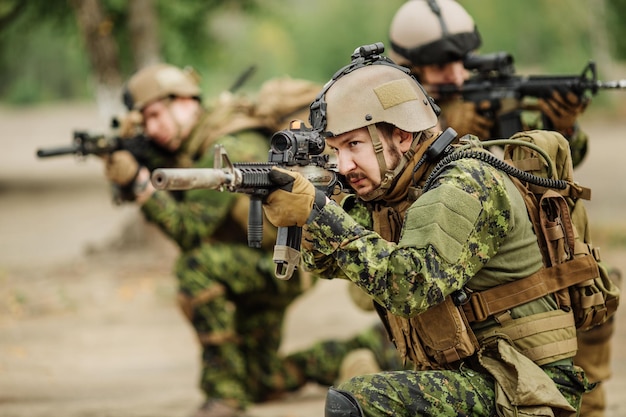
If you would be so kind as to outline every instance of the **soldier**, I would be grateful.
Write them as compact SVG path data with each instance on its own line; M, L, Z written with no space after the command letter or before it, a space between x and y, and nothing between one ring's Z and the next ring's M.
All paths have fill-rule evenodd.
M391 23L389 35L391 48L389 55L395 62L408 68L428 91L439 84L455 84L460 87L469 75L463 64L463 58L481 46L481 38L473 19L461 5L452 0L409 0L397 11ZM571 92L565 95L555 91L551 99L538 99L538 108L552 122L552 129L561 133L569 142L574 168L583 161L587 153L588 135L579 128L577 120L588 104L588 100L580 100ZM590 331L578 333L579 351L574 361L585 370L587 375L592 382L609 380L610 376L610 344L614 326L612 318L609 322ZM474 134L483 139L489 139L493 121L479 114L474 103L463 101L460 96L446 101L437 100L437 104L441 106L440 127L453 127L461 135L468 133ZM603 417L606 406L606 400L602 383L596 389L584 396L581 417ZM524 111L521 122L525 130L542 129L540 111ZM610 269L612 277L617 284L622 280L619 270Z
M234 162L267 161L269 133L288 122L283 116L295 117L304 110L308 115L308 105L319 90L318 85L302 80L277 79L268 81L261 90L258 107L226 93L212 109L203 107L197 75L193 71L166 64L158 64L143 69L131 77L126 86L124 97L126 105L136 119L138 111L140 128L160 150L150 162L141 167L128 151L117 151L106 159L105 175L119 189L119 199L136 202L146 220L154 224L180 247L181 253L174 268L179 287L178 300L184 314L193 326L202 349L202 368L199 385L207 399L193 417L228 417L241 415L248 405L276 398L282 393L296 390L309 381L330 385L336 380L343 356L350 351L366 346L373 351L379 351L380 336L372 329L347 340L321 341L305 351L295 353L286 358L278 354L286 308L312 284L310 275L297 274L289 281L275 279L272 252L276 237L274 228L266 223L262 248L254 249L247 246L247 225L249 198L245 195L202 190L168 192L155 190L150 181L150 171L159 167L182 167L211 168L214 162L213 145L222 144Z
M522 197L507 174L479 159L470 158L453 161L437 174L428 189L426 181L451 139L450 135L433 130L437 123L437 108L418 82L403 69L381 55L356 60L336 73L311 105L310 124L326 137L327 145L336 152L338 167L358 197L345 199L341 206L330 200L297 173L274 167L270 176L278 188L264 202L265 215L275 226L304 226L303 253L306 266L324 278L344 276L372 297L403 359L413 361L418 371L400 370L356 377L328 391L325 416L471 416L516 415L530 409L536 415L576 415L582 394L590 388L582 370L574 365L575 331L572 312L559 309L552 295L547 294L485 321L467 323L464 309L456 307L463 302L462 288L477 291L520 280L542 269L542 255ZM523 331L526 354L520 354L516 330L535 329L535 319L546 324L541 335ZM346 210L370 212L373 230L360 226Z
M453 97L444 101L437 97L435 86L442 84L455 84L460 87L469 75L463 64L463 58L480 47L482 42L480 34L472 18L462 6L453 0L409 0L396 12L391 23L389 33L391 49L389 55L395 62L408 68L437 101L442 110L440 118L441 127L453 127L460 136L471 133L484 140L491 138L490 131L494 124L493 120L480 114L474 103L462 101L462 97ZM548 117L552 125L551 129L563 134L570 143L574 166L580 163L586 155L588 137L578 126L577 120L587 107L589 99L580 100L572 91L564 95L555 89L552 97L548 99L539 99L535 106ZM522 112L521 123L525 130L542 129L541 113L537 111Z

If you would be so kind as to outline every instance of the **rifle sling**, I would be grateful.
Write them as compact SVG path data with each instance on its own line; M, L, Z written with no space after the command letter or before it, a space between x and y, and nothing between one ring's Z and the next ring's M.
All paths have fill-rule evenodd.
M528 277L494 287L487 290L471 292L469 300L462 307L470 323L483 321L491 316L566 288L599 277L598 265L592 255L586 255L551 267L543 268Z

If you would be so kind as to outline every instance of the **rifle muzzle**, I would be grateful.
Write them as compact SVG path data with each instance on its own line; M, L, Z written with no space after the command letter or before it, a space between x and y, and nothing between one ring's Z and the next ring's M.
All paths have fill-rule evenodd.
M154 187L159 190L180 190L203 189L219 189L223 186L229 186L234 180L234 175L221 169L203 168L158 168L152 173L151 180Z

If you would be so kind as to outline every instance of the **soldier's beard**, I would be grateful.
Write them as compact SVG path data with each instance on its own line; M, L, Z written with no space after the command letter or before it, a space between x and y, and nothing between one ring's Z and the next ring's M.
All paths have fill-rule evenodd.
M399 165L402 158L402 153L398 149L396 145L389 141L387 141L388 146L388 150L386 160L386 170L388 171L393 170ZM366 174L362 171L349 173L345 176L350 184L353 181L359 180L364 178L368 178L372 183L371 190L366 193L367 194L374 191L378 189L385 174L382 167L379 166L379 170L381 173L380 178L375 182ZM359 191L356 188L355 191Z

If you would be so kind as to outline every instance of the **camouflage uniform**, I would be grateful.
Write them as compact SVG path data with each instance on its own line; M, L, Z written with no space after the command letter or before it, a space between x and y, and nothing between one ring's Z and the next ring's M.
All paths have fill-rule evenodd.
M492 167L477 160L462 159L447 166L433 187L414 202L407 198L409 164L399 182L380 200L367 204L374 220L374 232L361 226L336 204L327 204L307 226L304 257L307 267L324 277L344 275L372 296L387 314L403 317L416 316L439 304L454 291L465 287L480 290L530 275L541 267L541 255L521 197L507 177ZM476 415L490 416L495 414L495 385L493 377L479 364L479 355L487 355L490 350L484 343L479 353L446 369L386 372L354 378L337 388L353 393L367 416ZM590 388L582 371L574 365L570 356L541 366L566 400L560 407L571 412L579 407L582 393ZM513 318L557 310L556 302L549 295L511 310ZM532 386L528 395L537 390Z
M193 326L202 347L202 368L199 385L209 398L237 399L242 406L270 399L283 392L296 390L309 381L330 385L335 383L342 358L351 350L366 347L377 353L377 358L383 366L397 367L398 356L387 357L380 346L383 330L379 328L369 329L351 339L321 342L304 351L298 352L286 358L278 354L282 336L282 327L287 308L309 285L299 273L289 280L275 279L272 250L275 239L275 228L268 223L264 224L264 241L262 249L249 248L246 242L246 228L249 199L246 195L204 190L184 191L158 191L140 208L147 220L155 224L181 248L181 254L174 267L179 286L179 301L184 313ZM245 130L208 141L203 138L206 128L207 113L180 150L169 159L156 155L151 167L180 167L213 168L212 144L223 144L232 161L267 161L268 140L266 136L254 130Z
M584 369L591 382L607 381L611 375L610 359L611 345L611 339L614 329L614 316L604 324L591 330L578 332L578 341L579 349L574 359L575 363ZM597 388L590 392L585 394L580 416L587 417L602 417L606 408L606 398L603 385L599 384ZM585 158L588 150L588 135L577 126L570 134L565 136L568 140L571 153L573 166L577 167ZM527 110L520 113L520 119L523 130L543 129L544 125L541 112ZM616 281L619 281L620 272L613 269L612 274ZM446 103L442 103L442 114L446 113Z

